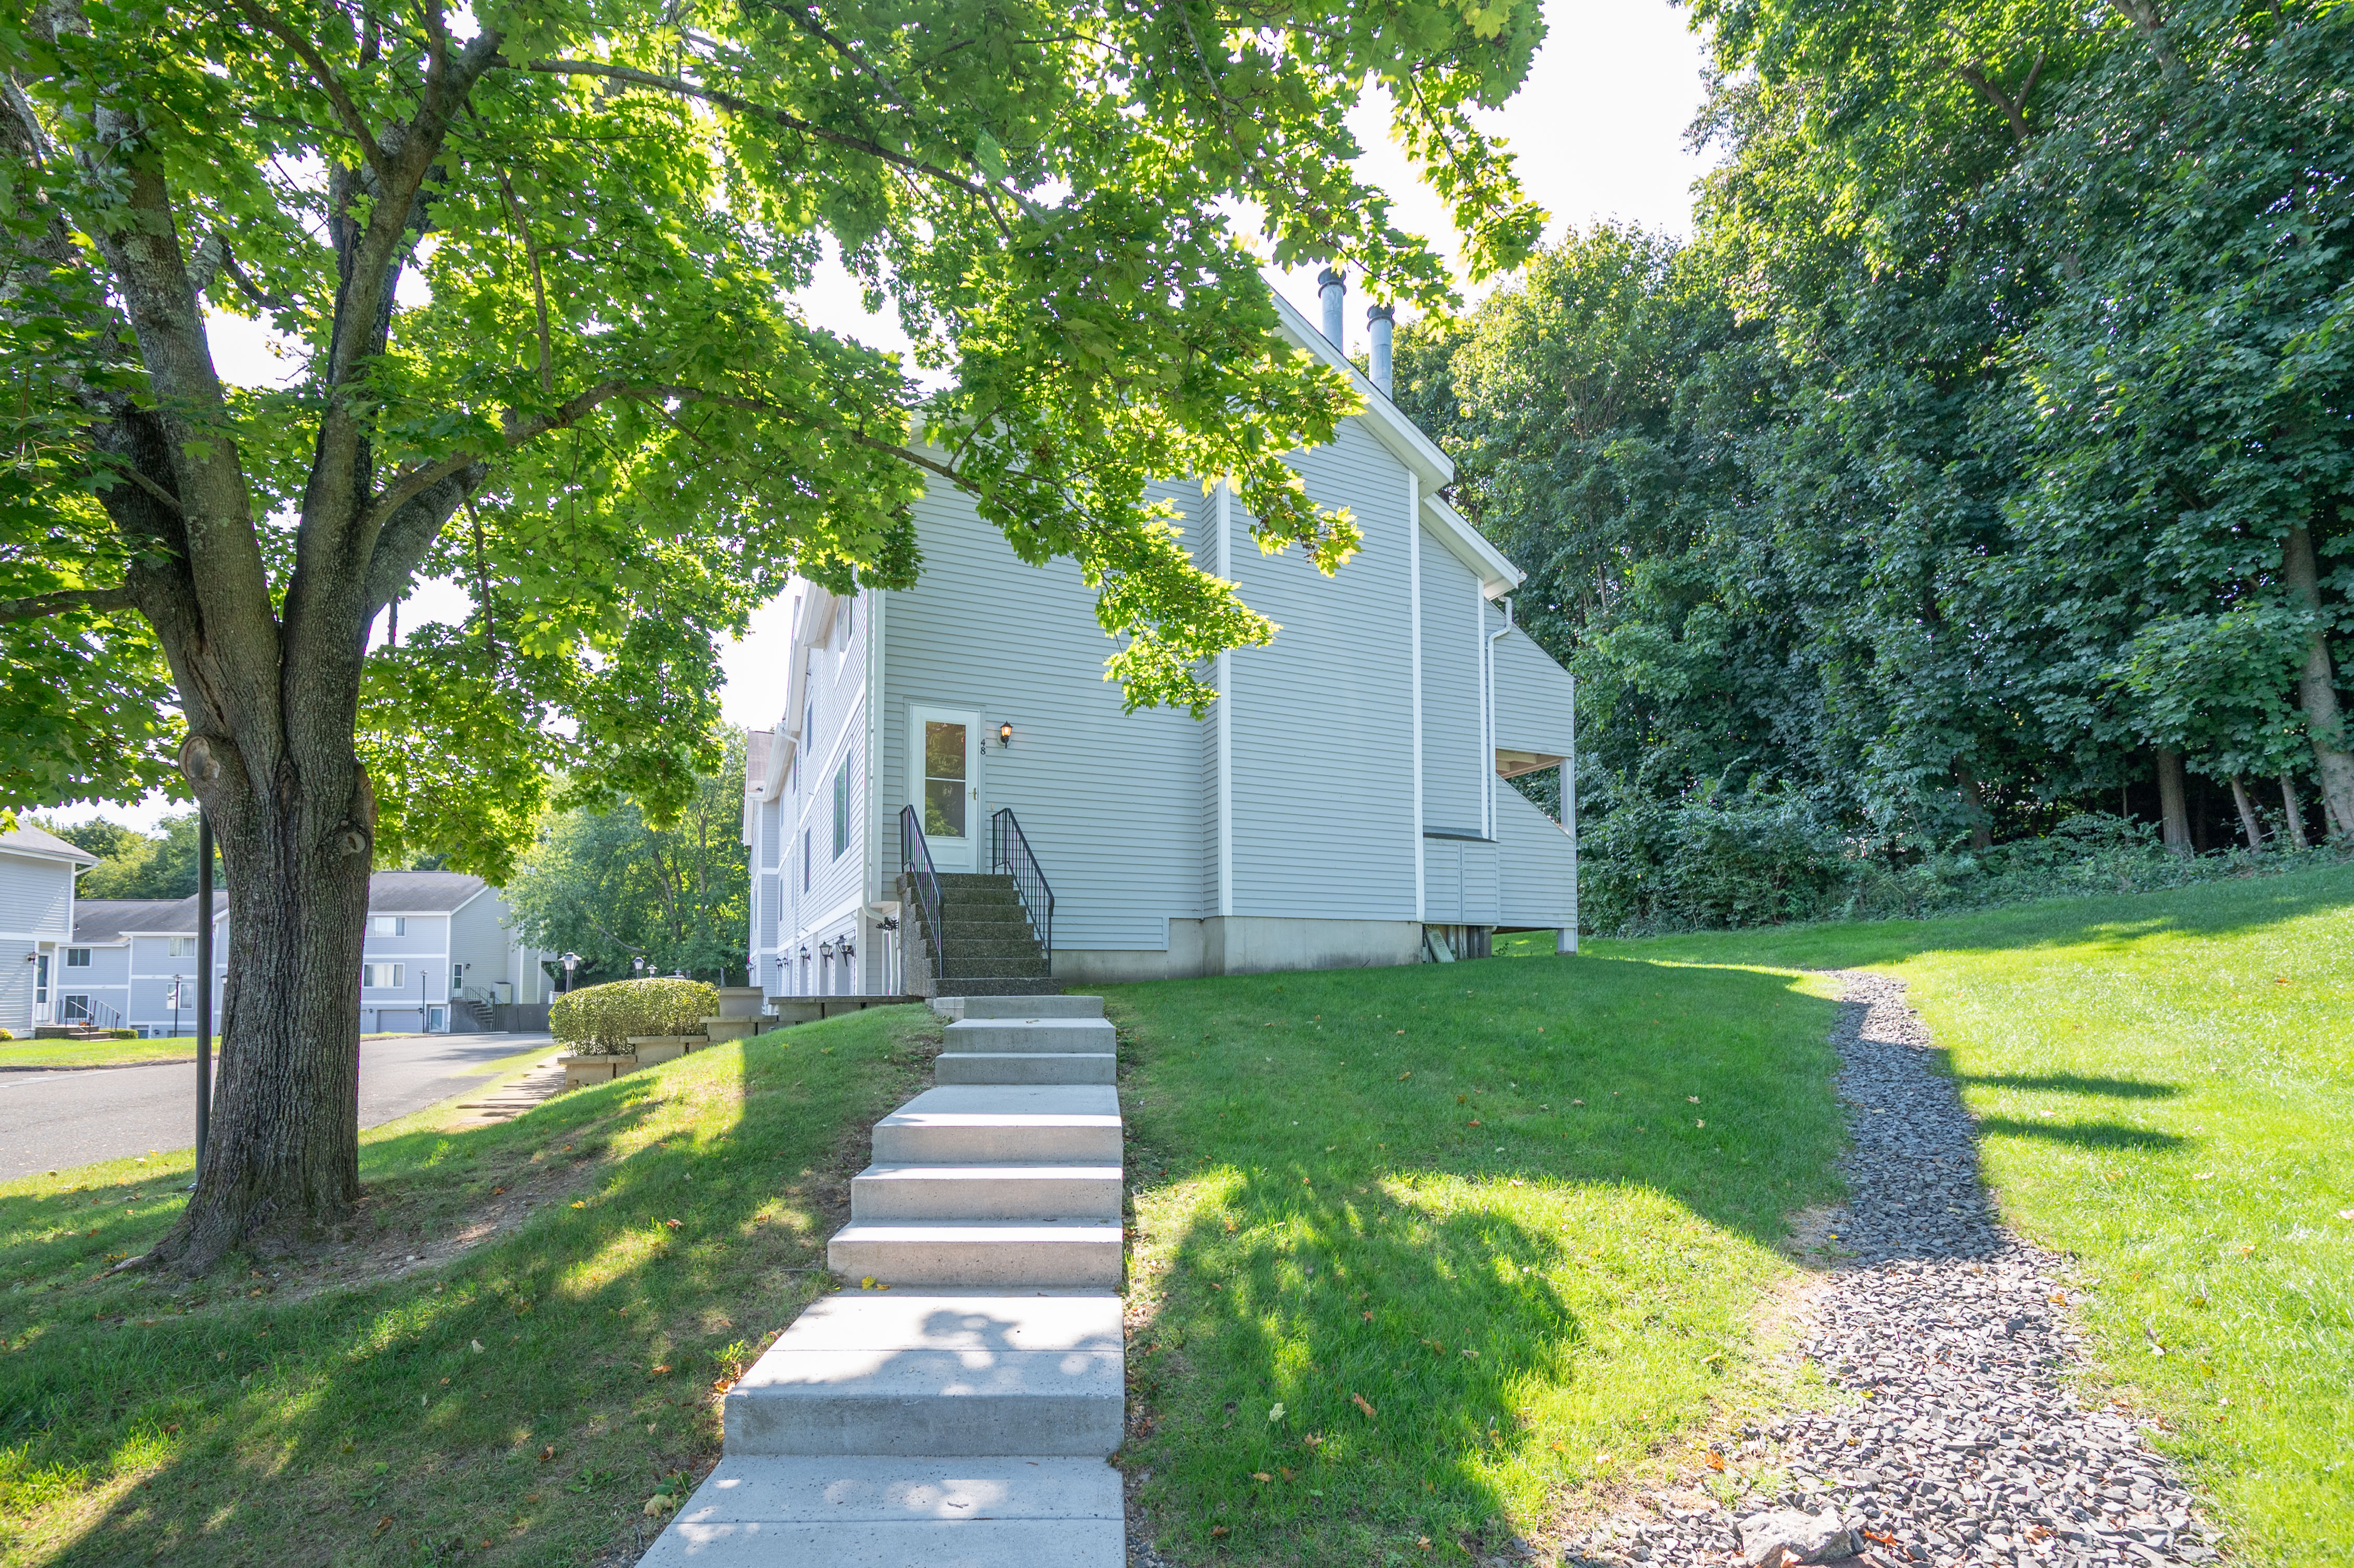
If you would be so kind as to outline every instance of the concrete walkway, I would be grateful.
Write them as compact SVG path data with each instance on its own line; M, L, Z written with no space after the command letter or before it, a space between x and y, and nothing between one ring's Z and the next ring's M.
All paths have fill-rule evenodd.
M852 1182L852 1221L829 1242L829 1266L837 1275L894 1288L849 1289L816 1300L726 1395L724 1457L642 1560L643 1568L729 1568L809 1563L838 1568L1120 1568L1127 1559L1120 1476L1105 1462L1122 1441L1125 1364L1121 1317L1123 1128L1113 1076L1117 1040L1097 997L968 998L936 1068L936 1084L875 1126L872 1164Z

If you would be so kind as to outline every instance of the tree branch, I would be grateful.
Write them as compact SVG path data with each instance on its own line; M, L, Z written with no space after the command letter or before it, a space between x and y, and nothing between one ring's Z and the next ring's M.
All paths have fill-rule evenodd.
M2015 99L1992 83L1980 67L1956 65L1954 69L1957 75L2001 110L2006 116L2016 145L2023 145L2030 138L2030 128L2024 117L2024 112L2047 56L2040 49L2026 79Z
M80 609L113 610L136 608L133 591L127 585L109 588L64 590L0 601L0 624L29 620Z
M894 151L873 141L821 127L781 110L769 108L721 90L623 66L566 58L541 58L525 62L520 69L540 74L591 76L706 101L722 109L768 122L787 130L854 151L864 153L902 168L947 183L991 207L992 188L966 179L940 166Z
M336 114L360 147L365 162L387 191L395 184L386 156L356 104L325 59L304 37L270 12L246 0L228 1L252 26L280 40L301 59L328 99Z

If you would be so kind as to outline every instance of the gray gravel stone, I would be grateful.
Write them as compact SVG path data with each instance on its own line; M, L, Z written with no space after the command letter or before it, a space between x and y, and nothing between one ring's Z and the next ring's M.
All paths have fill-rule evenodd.
M1775 1508L1835 1512L1864 1549L1858 1564L2004 1565L2008 1568L2166 1568L2216 1561L2190 1492L2128 1416L2077 1402L2064 1378L2081 1358L2080 1337L2066 1311L2063 1260L2026 1244L2001 1225L1978 1173L1974 1125L1948 1079L1929 1070L1930 1037L1894 978L1850 971L1832 1041L1843 1062L1837 1086L1848 1110L1852 1146L1843 1163L1852 1200L1831 1228L1843 1258L1805 1312L1800 1349L1853 1404L1777 1417L1734 1434L1725 1469L1642 1497L1569 1545L1563 1564L1732 1564L1744 1560L1738 1520Z

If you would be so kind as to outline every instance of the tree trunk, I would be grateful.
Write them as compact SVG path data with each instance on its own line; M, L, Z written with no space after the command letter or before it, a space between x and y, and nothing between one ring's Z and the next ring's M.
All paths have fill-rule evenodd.
M2263 829L2256 810L2243 776L2235 773L2231 779L2231 786L2250 851L2261 853L2264 847Z
M2291 842L2295 848L2301 851L2308 849L2310 845L2302 819L2302 806L2295 789L2293 779L2289 774L2283 774L2280 780L2283 795L2286 827Z
M357 1197L357 1010L355 1000L365 928L375 817L373 789L355 758L314 781L281 760L278 789L249 789L241 764L198 736L187 745L186 769L217 827L228 886L228 930L221 1064L204 1171L181 1221L150 1255L190 1274L202 1273L233 1249L272 1254L346 1215Z
M2165 847L2169 853L2188 858L2192 852L2186 800L2182 759L2179 751L2159 747L2156 750L2156 768L2161 804L2162 835Z
M2300 697L2317 764L2317 772L2327 811L2335 833L2354 833L2354 755L2347 750L2343 717L2336 693L2333 662L2323 626L2317 560L2309 529L2300 524L2290 529L2284 549L2284 578L2296 602L2312 616L2300 677Z
M1953 768L1967 807L1970 826L1971 847L1975 853L1985 853L1993 847L1990 815L1984 804L1983 789L1971 767L1967 762L1957 762Z

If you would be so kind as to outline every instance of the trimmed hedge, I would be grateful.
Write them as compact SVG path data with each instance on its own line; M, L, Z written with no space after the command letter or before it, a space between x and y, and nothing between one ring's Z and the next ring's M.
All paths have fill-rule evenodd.
M651 978L610 982L562 994L550 1005L550 1033L580 1054L629 1054L631 1037L701 1033L704 1019L717 1014L716 989L706 982L674 979Z

